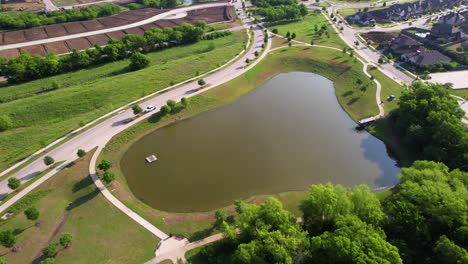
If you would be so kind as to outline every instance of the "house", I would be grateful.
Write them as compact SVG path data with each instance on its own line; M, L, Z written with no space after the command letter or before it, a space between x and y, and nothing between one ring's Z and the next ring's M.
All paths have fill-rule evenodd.
M375 25L376 21L372 16L372 15L367 12L360 12L356 14L348 17L347 20L352 24L358 24L364 26Z
M438 63L450 63L451 59L438 51L434 50L424 50L422 51L418 50L417 52L402 55L401 59L403 60L411 63L418 66L425 66Z
M438 22L440 24L448 24L457 27L463 24L466 20L465 16L462 14L453 12L441 17Z
M445 39L447 41L445 42L450 42L457 41L462 39L462 32L460 32L460 29L451 24L434 24L432 28L431 29L430 39L434 39L435 40L441 38Z
M420 49L423 45L422 43L404 35L401 35L396 38L390 41L389 43L389 47L394 53L398 54L402 54L415 52Z

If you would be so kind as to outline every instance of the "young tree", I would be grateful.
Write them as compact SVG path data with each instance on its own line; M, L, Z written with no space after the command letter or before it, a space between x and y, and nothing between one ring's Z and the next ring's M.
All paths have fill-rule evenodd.
M43 260L38 264L54 264L55 262L54 258L47 258Z
M52 243L50 244L42 250L43 257L44 256L48 258L52 258L56 256L57 252L57 243Z
M78 149L77 154L78 157L81 158L85 156L86 155L86 151L82 149Z
M287 38L289 38L291 35L290 31L287 31L286 35L284 36Z
M254 54L255 57L258 57L259 54L258 51L255 51Z
M132 106L133 114L136 115L137 115L143 112L143 109L137 104L136 104Z
M106 160L102 160L98 166L98 170L99 169L103 171L105 171L109 170L112 166L110 162Z
M169 114L172 110L168 105L164 105L160 108L160 112L164 115Z
M277 34L278 34L278 29L277 28L273 28L272 31L272 33Z
M189 103L187 98L183 97L181 99L181 104L185 107L187 107Z
M198 81L198 85L203 86L206 84L205 80L203 79L199 79Z
M176 106L176 102L173 100L169 100L165 103L173 110L174 110Z
M33 207L30 207L24 211L24 213L27 219L31 221L36 221L39 217L40 214L37 208Z
M59 241L60 245L65 248L66 248L71 244L73 237L70 233L64 233L60 236Z
M13 127L13 123L10 117L6 115L0 115L0 132L5 131L12 127Z
M218 228L222 227L222 224L227 221L227 216L226 211L222 209L219 209L215 211L215 227Z
M291 35L291 39L295 39L296 38L296 34L294 31Z
M15 190L21 185L21 181L19 179L12 177L8 179L8 184L7 184L10 189Z
M145 55L140 53L141 52L136 52L130 56L130 62L129 66L130 70L134 71L137 70L147 67L150 63L150 59Z
M43 162L44 160L45 165L49 166L50 165L51 165L56 161L50 156L45 156Z
M109 171L105 171L105 172L102 177L103 181L107 184L110 184L115 178L115 174L113 172Z
M0 244L6 248L11 248L15 246L16 242L16 237L13 232L12 230L5 230L7 231L0 232Z

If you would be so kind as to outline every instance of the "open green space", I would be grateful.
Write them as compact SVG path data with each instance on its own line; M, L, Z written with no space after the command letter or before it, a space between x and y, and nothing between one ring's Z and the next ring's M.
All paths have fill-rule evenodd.
M17 235L17 243L18 251L9 253L3 257L9 263L38 263L41 258L41 250L51 242L57 242L60 235L64 233L70 233L73 237L71 245L67 248L61 249L56 257L56 263L142 263L154 257L154 249L158 242L157 238L128 217L106 200L100 193L89 176L88 169L92 153L88 153L84 158L78 160L66 169L62 170L10 208L16 214L7 220L0 221L0 230L14 230ZM26 219L23 211L31 206L36 207L40 213L38 221L40 225L36 226L33 222ZM2 246L1 251L7 252Z
M372 66L368 67L368 72L377 79L380 83L382 88L381 91L381 99L384 104L385 113L387 114L398 107L398 102L401 94L403 90L404 90L402 86L393 80L389 78L376 68ZM395 100L387 100L391 94L395 96Z
M277 29L279 35L285 36L288 31L292 34L292 33L296 33L296 38L294 39L304 42L309 43L313 40L315 45L325 45L338 48L342 48L347 46L341 39L338 35L331 27L325 17L320 13L311 12L302 20L298 21L280 25L272 26L269 30ZM329 34L329 38L325 32L320 36L314 32L314 30L316 24L319 30L322 26L326 26Z
M245 74L227 83L189 99L190 103L187 108L176 114L163 117L156 115L124 131L112 139L103 151L99 160L104 159L111 161L116 175L116 179L110 188L115 190L114 194L127 206L167 233L180 234L192 240L202 238L213 233L214 212L180 214L160 211L150 207L141 201L132 194L120 169L120 160L128 148L141 137L163 126L230 103L261 85L279 73L295 71L313 72L324 76L334 82L335 93L341 106L354 120L367 116L376 114L378 110L375 101L375 84L362 73L362 64L339 51L315 47L299 47L294 46L272 52L261 62ZM304 196L306 192L294 192L276 195L282 201L287 209L298 214L298 203ZM263 199L262 196L249 199L253 202ZM226 210L231 213L235 210L230 205ZM361 85L356 84L358 79L362 81Z
M215 68L228 61L243 49L246 33L242 32L236 32L232 35L214 40L202 41L195 44L173 48L148 54L151 61L150 67L134 72L128 72L128 60L114 62L70 73L38 80L22 84L8 86L0 89L0 109L1 114L10 116L13 121L13 128L0 133L0 171L20 159L25 157L70 131L118 107L141 97ZM56 90L49 90L55 81L60 88Z

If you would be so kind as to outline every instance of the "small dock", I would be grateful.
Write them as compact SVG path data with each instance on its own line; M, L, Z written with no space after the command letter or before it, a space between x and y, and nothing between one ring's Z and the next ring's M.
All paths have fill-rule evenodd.
M370 117L364 118L358 121L359 126L364 127L376 121L378 119L374 116Z
M150 155L152 156L149 156L145 158L148 163L151 163L158 160L156 156L154 155Z

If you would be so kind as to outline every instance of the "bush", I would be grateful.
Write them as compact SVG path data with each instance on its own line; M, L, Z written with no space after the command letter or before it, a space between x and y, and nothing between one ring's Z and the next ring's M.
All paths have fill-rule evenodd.
M44 256L48 258L52 258L56 256L57 252L57 245L56 243L52 243L50 244L42 250L43 257Z
M45 156L44 159L45 166L46 165L48 166L54 163L56 161L50 156Z
M65 248L69 246L72 241L72 235L68 233L65 233L61 235L59 239L59 242L61 246L65 247Z
M55 262L54 258L47 258L45 259L38 263L41 264L54 264Z
M206 84L205 80L204 79L200 79L199 81L198 79L198 85L202 86Z
M11 230L7 230L0 233L0 243L3 247L8 248L15 246L16 242L16 236L15 236L13 231Z
M254 54L256 57L259 55L258 51L255 51Z
M105 171L109 170L112 166L110 162L106 160L102 160L100 164L98 165L98 169Z
M81 158L85 156L86 155L86 151L82 149L78 149L77 154L78 157Z
M33 207L27 208L24 212L25 215L28 220L34 221L38 219L40 214L37 208Z
M272 31L272 33L277 34L278 34L278 31L275 27Z
M103 175L102 177L103 181L107 184L110 184L114 179L115 181L115 175L114 173L110 171L106 171Z
M0 132L5 131L12 127L13 125L13 123L10 117L6 115L0 115Z
M167 105L163 105L160 110L160 112L164 115L169 113L173 110Z
M8 179L8 184L7 184L10 189L15 190L21 185L21 181L18 179L13 177Z
M141 52L136 52L130 56L130 64L129 66L130 70L134 71L137 70L147 67L150 63L150 59L145 55L140 53Z
M137 104L136 104L132 106L132 108L134 115L137 115L143 112L143 109Z
M188 104L189 103L187 98L183 97L181 99L181 103L185 108Z

